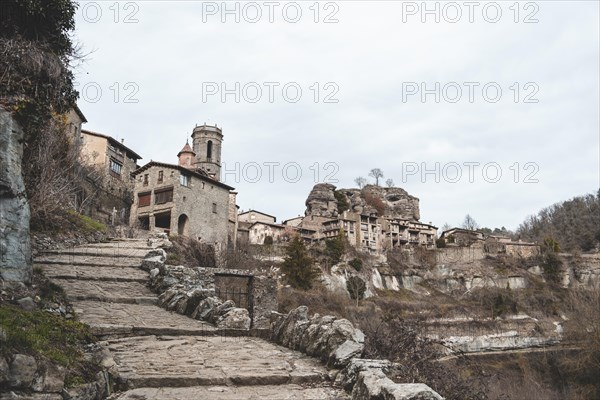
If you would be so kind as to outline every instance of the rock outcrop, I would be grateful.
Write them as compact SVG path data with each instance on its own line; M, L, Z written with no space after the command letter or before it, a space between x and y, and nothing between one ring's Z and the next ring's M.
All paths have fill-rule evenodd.
M395 218L414 220L419 220L420 216L419 205L419 199L407 193L404 189L396 187L381 187L373 185L368 185L361 189L340 189L336 191L346 197L349 207L349 211L359 213L385 215ZM321 183L314 186L305 202L306 208L305 216L316 216L330 218L334 218L338 217L338 202L335 196L336 188L334 185Z
M26 196L22 173L22 164L23 146L25 134L9 112L0 107L0 262L0 280L8 282L22 282L27 283L31 281L32 273L32 258L30 245L29 230L30 211Z

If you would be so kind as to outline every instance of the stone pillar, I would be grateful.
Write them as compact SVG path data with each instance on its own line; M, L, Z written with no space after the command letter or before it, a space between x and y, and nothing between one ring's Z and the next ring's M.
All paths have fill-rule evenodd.
M30 283L32 275L32 260L29 231L30 215L22 173L22 164L24 133L22 129L12 117L11 113L0 107L0 280L7 282L15 282Z

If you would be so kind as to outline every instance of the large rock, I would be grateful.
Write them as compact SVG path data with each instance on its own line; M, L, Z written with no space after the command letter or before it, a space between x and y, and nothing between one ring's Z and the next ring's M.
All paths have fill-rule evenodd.
M10 365L9 378L9 387L27 388L32 384L37 368L37 364L35 358L31 356L20 354L16 354Z
M345 196L350 207L349 211L361 214L380 214L375 205L378 204L383 207L383 214L395 218L414 220L419 220L420 216L419 203L419 199L407 193L404 189L396 187L381 187L373 185L368 185L361 189L340 189L337 191ZM314 186L309 195L305 203L306 209L305 215L332 218L338 218L338 203L334 194L336 187L330 184L321 183Z
M9 112L0 107L0 261L0 279L9 282L19 282L30 283L32 275L32 258L29 234L30 211L26 196L22 173L22 164L23 146L25 135L21 128Z
M32 389L37 392L60 393L64 386L64 381L66 373L65 369L63 367L47 362L43 362L40 366L32 385Z
M249 316L248 310L243 308L232 308L227 313L220 317L216 324L218 328L223 329L242 329L246 330L250 329L251 320Z
M307 208L306 213L307 216L319 216L333 218L338 216L337 205L337 201L334 195L334 192L336 188L334 185L326 183L319 183L314 186L309 195L305 203Z

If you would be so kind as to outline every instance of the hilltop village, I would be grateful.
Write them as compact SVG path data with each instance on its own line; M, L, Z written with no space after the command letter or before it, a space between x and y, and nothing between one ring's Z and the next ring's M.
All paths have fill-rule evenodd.
M141 229L188 237L214 246L218 249L232 249L245 244L256 245L286 243L293 234L298 234L309 244L333 238L343 232L349 244L359 250L372 254L381 254L393 248L419 246L431 249L436 247L438 227L420 220L419 199L400 188L367 185L361 189L338 189L330 184L315 184L307 198L305 215L287 219L280 222L266 210L241 211L236 202L237 193L234 188L221 182L221 155L224 139L223 131L220 127L203 124L192 128L191 142L186 142L173 160L151 161L141 166L136 163L143 157L110 135L81 129L86 120L80 109L76 108L69 114L69 130L78 141L83 161L97 169L102 177L104 195L86 207L88 215L110 224L126 224ZM477 245L493 242L496 248L515 254L531 253L533 243L513 242L509 237L484 234L459 228L454 228L441 233L441 238L450 246Z

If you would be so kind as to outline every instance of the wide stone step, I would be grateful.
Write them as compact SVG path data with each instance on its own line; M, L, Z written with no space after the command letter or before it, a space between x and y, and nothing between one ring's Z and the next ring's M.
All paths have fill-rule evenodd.
M73 279L53 279L52 281L62 287L70 300L95 300L101 302L106 302L136 304L156 304L157 300L157 296L147 287L141 283L137 282L94 281L79 280Z
M301 384L321 383L327 379L327 371L317 360L257 338L244 337L178 336L145 336L110 340L105 343L109 349L117 365L119 376L119 384L126 389L151 387L238 386Z
M157 306L149 305L114 303L91 301L77 301L72 303L75 311L81 321L89 325L93 333L98 336L122 336L145 335L179 335L198 336L213 335L217 334L216 328L211 324L168 311Z
M80 255L52 254L46 254L44 255L40 255L35 258L35 263L40 264L52 264L73 265L96 266L135 267L139 267L142 262L142 258L136 257L106 257L102 256Z
M140 249L127 246L126 247L104 246L97 246L76 247L65 249L44 251L42 254L47 255L61 255L84 256L98 257L127 258L138 258L143 259L148 252L152 250L151 248L146 248Z
M149 278L148 273L138 268L132 267L90 266L55 264L36 264L36 266L41 267L45 275L52 279L69 279L92 280L127 282L135 282L146 283Z
M110 397L111 400L163 400L167 399L174 400L204 399L219 400L238 400L242 399L253 400L316 400L351 399L343 390L324 385L318 385L313 387L300 385L288 384L286 385L248 386L235 387L225 386L201 386L182 388L165 387L159 388L139 388L116 394Z

